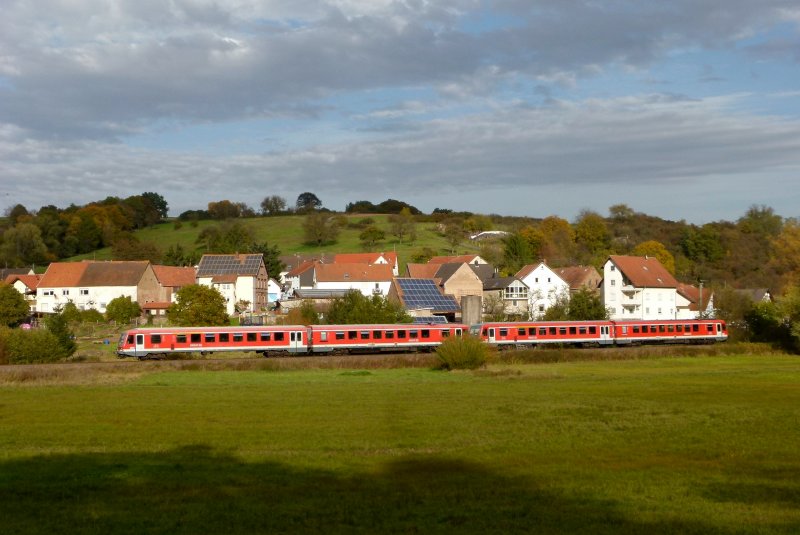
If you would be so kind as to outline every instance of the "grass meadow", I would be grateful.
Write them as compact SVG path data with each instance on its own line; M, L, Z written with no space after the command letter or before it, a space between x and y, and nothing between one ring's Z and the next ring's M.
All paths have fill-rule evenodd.
M277 361L256 360L247 368L222 370L200 363L120 363L116 366L72 364L70 374L0 370L0 516L3 533L523 533L800 533L800 359L777 355L724 355L530 364L503 362L470 372L442 372L425 367L367 368L358 360L338 368L281 369Z

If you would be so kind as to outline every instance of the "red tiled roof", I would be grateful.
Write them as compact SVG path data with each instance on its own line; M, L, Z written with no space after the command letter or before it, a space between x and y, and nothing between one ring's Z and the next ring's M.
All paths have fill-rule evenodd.
M192 267L184 267L153 265L152 267L155 274L162 286L169 287L182 287L195 284L196 280L196 270Z
M702 299L703 303L700 303L700 289L690 284L682 283L678 283L677 291L686 298L690 302L689 309L692 310L705 310L707 308L713 293L712 289L708 288L704 288Z
M389 265L394 266L397 261L397 254L393 252L388 253L342 253L334 255L333 263L351 263L376 264L379 259L383 257Z
M427 262L430 264L458 263L472 263L480 255L460 255L456 256L436 256L432 258Z
M4 282L8 284L12 285L18 280L22 282L28 288L32 290L37 288L41 279L42 275L34 275L22 274L20 275L8 275Z
M366 282L374 282L389 281L393 278L392 265L380 264L375 265L352 263L335 263L333 264L317 264L315 267L315 277L318 282L343 282L347 281Z
M318 263L315 261L305 261L295 268L289 271L284 277L296 277L300 275L316 265Z
M57 288L74 287L79 286L81 277L90 263L86 262L55 262L50 264L39 283L39 287L46 288Z
M593 276L599 281L601 277L598 271L593 266L567 266L569 267L555 268L553 271L573 289L579 288L579 287L584 285L585 281Z
M643 288L677 288L679 283L655 257L628 256L612 255L609 258L617 267L630 281L633 286Z
M408 277L412 278L433 279L441 266L437 264L425 264L409 263L407 266Z

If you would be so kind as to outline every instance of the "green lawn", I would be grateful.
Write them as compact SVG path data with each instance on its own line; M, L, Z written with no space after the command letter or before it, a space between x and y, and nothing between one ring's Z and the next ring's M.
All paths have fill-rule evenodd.
M292 216L260 217L241 219L244 224L252 228L257 241L261 242L266 241L271 245L277 245L282 254L307 253L328 253L365 252L359 237L361 229L348 226L343 227L336 243L319 247L304 244L303 216L293 215ZM345 216L348 221L356 223L364 219L369 218L386 233L386 240L371 249L376 252L396 251L403 265L408 262L412 254L426 247L431 248L439 254L450 254L450 247L445 238L437 232L435 222L417 222L416 227L417 238L412 242L398 243L395 237L391 235L388 215L358 214ZM135 236L141 240L158 244L162 251L173 245L180 245L187 250L194 250L197 237L205 227L220 224L216 221L201 221L194 227L185 221L177 230L173 222L159 224L136 232ZM101 260L111 259L111 249L107 247L94 252L74 257L68 260L96 259ZM479 249L467 240L458 247L459 252L467 251L477 253Z
M356 533L393 532L438 533L800 533L800 360L792 356L731 356L526 365L498 365L474 372L443 372L420 369L261 371L179 371L97 378L80 385L7 384L0 388L0 524L5 533L234 533L279 532Z

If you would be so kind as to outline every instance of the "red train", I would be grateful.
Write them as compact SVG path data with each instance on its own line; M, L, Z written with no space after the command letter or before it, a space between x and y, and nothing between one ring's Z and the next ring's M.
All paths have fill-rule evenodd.
M473 325L469 330L472 335L479 336L485 341L500 348L537 346L549 344L563 344L585 346L684 343L713 343L727 340L728 335L726 323L722 320L707 319L703 320L628 320L622 321L608 320L584 321L518 322L498 322Z
M118 357L159 358L178 353L196 353L206 354L222 351L250 351L265 355L281 355L338 354L363 352L431 351L447 338L468 332L501 349L534 347L555 344L583 346L683 343L712 343L726 340L728 336L726 324L720 320L619 321L599 320L594 321L516 322L483 323L469 327L462 324L341 325L217 327L189 327L133 329L122 333L117 348Z

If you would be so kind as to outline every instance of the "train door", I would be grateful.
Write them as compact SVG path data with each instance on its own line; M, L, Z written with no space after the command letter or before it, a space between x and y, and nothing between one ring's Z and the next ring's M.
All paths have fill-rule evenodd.
M289 351L293 353L300 352L305 352L306 348L303 342L303 331L290 331L290 342Z
M146 353L144 340L146 336L143 334L135 334L135 353L138 355L142 354L142 355Z
M495 343L496 339L495 338L495 328L491 327L489 329L488 327L487 338L487 342L490 343Z
M611 329L610 325L600 325L600 344L603 345L612 343L612 338L610 333L610 329Z

